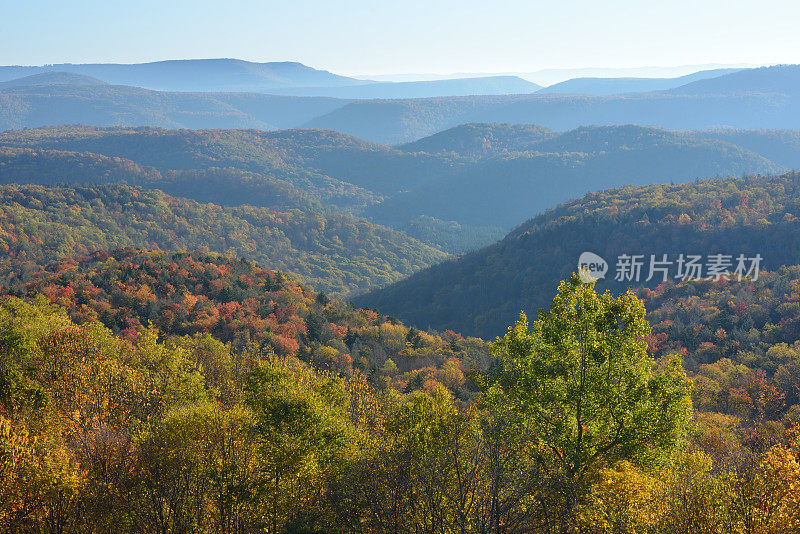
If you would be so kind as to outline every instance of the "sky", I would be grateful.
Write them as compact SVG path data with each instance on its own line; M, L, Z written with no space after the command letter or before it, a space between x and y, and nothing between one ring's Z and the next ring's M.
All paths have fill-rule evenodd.
M0 65L108 62L130 63L168 59L229 57L255 61L295 61L345 75L375 75L396 73L527 72L552 68L665 66L711 64L753 64L800 63L800 33L795 25L800 18L800 3L796 0L567 0L475 1L403 0L387 2L380 0L265 0L158 0L0 0Z

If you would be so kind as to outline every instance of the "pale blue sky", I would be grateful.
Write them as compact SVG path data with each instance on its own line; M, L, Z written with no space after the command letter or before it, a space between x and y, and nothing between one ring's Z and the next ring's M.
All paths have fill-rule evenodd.
M311 0L271 1L241 0L141 0L126 2L114 0L0 0L0 64L35 64L69 62L132 62L184 58L231 57L257 61L292 60L344 74L379 74L405 72L489 72L530 71L547 68L662 66L715 63L738 64L800 63L800 3L796 0L729 1L685 0L563 0L535 1L411 0L387 2L376 0L336 0L327 2Z

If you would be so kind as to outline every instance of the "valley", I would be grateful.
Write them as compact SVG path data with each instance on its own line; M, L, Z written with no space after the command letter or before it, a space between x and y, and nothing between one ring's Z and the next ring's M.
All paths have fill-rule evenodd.
M0 65L0 532L28 533L425 534L670 534L678 532L769 534L795 532L800 521L800 173L800 69L799 65L547 69L479 74L347 75L298 62L221 59ZM267 39L281 28L265 23L256 40ZM332 26L354 29L331 13ZM566 70L585 76L551 80Z

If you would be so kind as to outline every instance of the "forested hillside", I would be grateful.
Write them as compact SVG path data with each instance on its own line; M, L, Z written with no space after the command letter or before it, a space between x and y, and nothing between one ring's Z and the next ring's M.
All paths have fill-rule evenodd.
M674 260L681 254L762 255L765 269L800 264L800 195L798 174L784 176L737 179L702 180L687 184L629 187L592 193L548 211L521 225L497 244L426 270L396 284L356 299L357 304L378 308L419 327L446 328L487 338L502 334L505 328L523 308L532 313L546 303L546 289L575 270L581 253L591 250L610 263L610 272L598 287L619 290L627 286L614 282L617 257L623 254L668 255Z
M730 143L755 152L778 164L795 170L800 169L800 131L796 130L740 130L721 129L693 132L692 135L699 138L714 139Z
M343 188L342 181L376 192L387 194L413 186L446 172L452 164L451 159L425 154L409 154L333 131L317 130L285 130L279 131L243 130L170 130L155 128L98 128L82 126L59 127L5 132L0 135L0 145L85 152L129 159L141 165L154 167L162 171L219 168L232 168L277 177L297 184L303 190L313 192L327 188Z
M374 312L347 307L282 274L239 259L205 253L168 253L124 249L71 258L36 273L27 285L3 279L19 297L0 296L0 437L2 468L0 527L25 532L53 523L75 531L111 528L117 532L161 531L376 534L388 531L428 532L432 523L446 530L477 534L511 525L523 532L578 531L613 525L654 534L676 532L701 520L711 534L738 532L756 521L761 532L788 532L798 519L794 482L800 474L796 442L797 388L791 374L800 360L794 346L776 345L767 354L779 365L773 374L722 359L686 376L675 357L654 358L647 349L665 341L661 331L651 335L643 304L631 292L616 299L572 278L560 284L550 307L530 324L524 316L493 346L449 332L438 335L415 330ZM674 289L714 298L708 287Z
M704 366L726 359L736 364L762 370L783 380L782 386L791 400L790 405L798 401L798 392L788 381L787 373L796 375L797 369L784 367L792 363L787 351L798 351L800 335L800 309L798 302L800 287L800 266L792 265L773 271L762 271L756 280L740 283L733 281L670 281L653 288L641 288L636 292L644 301L648 309L648 317L653 327L651 347L656 354L681 353L687 368L697 371Z
M234 168L217 168L159 171L152 167L140 165L128 159L104 156L88 152L73 152L22 148L0 147L0 184L27 184L50 185L78 184L91 185L116 183L151 189L159 189L169 194L191 198L203 202L214 202L221 205L236 205L247 204L276 209L297 209L322 211L325 205L339 203L346 206L356 206L376 202L374 195L355 187L329 180L316 184L291 182L269 175L244 171ZM303 191L298 188L307 184Z
M415 378L408 391L426 386L430 389L441 383L465 398L470 394L465 388L464 373L471 368L487 368L490 358L484 343L476 339L466 339L451 332L442 337L408 328L396 321L371 311L355 309L314 290L303 282L280 271L263 269L256 263L235 257L203 252L150 252L128 247L65 258L44 268L27 270L30 266L16 261L5 274L0 285L6 292L28 299L41 295L66 309L72 321L82 325L98 321L117 335L133 339L153 326L163 335L192 335L220 351L227 342L236 352L267 346L280 355L297 357L316 366L345 374L361 370L373 386L404 388ZM222 365L210 354L206 356L208 365Z
M445 254L400 233L348 215L334 214L327 216L295 210L279 211L248 206L225 208L170 196L162 192L115 184L89 187L14 185L0 186L0 246L4 252L0 263L23 261L39 264L53 262L68 256L124 246L148 247L164 250L204 249L217 252L230 253L267 263L273 268L301 275L321 289L343 295L386 284L443 259Z
M436 181L430 181L368 208L367 212L378 223L393 225L414 216L425 215L473 226L495 225L504 228L511 228L522 221L555 205L595 190L612 187L683 181L695 178L777 173L784 168L753 152L722 141L697 139L685 134L660 129L635 126L583 127L529 144L525 153L511 152L482 160Z
M460 125L410 143L399 145L398 149L408 152L425 152L433 154L440 153L446 154L451 153L474 158L482 158L501 155L511 152L522 152L533 150L535 146L543 140L555 137L558 133L544 127L533 124L500 124L472 123Z
M0 134L0 146L4 145L0 178L6 183L124 183L145 188L157 188L173 195L228 206L251 205L281 210L298 209L328 214L342 210L373 219L444 251L459 253L493 242L518 223L559 202L599 188L706 177L779 172L783 167L748 149L701 134L673 132L651 127L587 127L558 134L536 125L475 125L462 126L396 149L335 132L322 130L169 130L154 128L105 128L74 126L10 131ZM791 134L765 136L755 147L779 156L789 153ZM741 133L746 140L755 136Z

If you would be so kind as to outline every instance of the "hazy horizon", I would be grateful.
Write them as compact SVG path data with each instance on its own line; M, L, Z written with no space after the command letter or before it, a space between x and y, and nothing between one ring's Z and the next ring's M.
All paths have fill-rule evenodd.
M800 62L793 51L800 49L800 38L793 25L800 15L800 4L783 0L762 2L758 7L715 1L700 2L683 0L653 6L631 0L617 0L600 4L586 0L560 3L509 1L497 6L475 1L409 1L399 10L396 5L347 0L333 4L312 0L303 0L286 5L243 0L225 2L177 0L168 4L145 0L133 5L81 0L65 4L47 0L34 0L24 3L7 3L0 25L0 65L34 65L56 63L138 63L174 58L232 57L252 61L298 61L314 67L352 76L384 76L399 73L530 73L544 69L611 68L721 64L752 65Z
M551 85L574 78L674 78L706 70L734 68L753 68L774 65L778 63L746 63L674 65L655 65L624 67L590 66L545 68L532 71L474 72L408 72L365 74L354 74L347 72L339 72L325 66L313 65L301 60L265 60L252 63L274 63L293 62L302 64L315 69L361 80L368 80L380 82L400 82L427 81L500 76L516 76L543 86ZM168 58L151 61L129 62L106 61L85 63L72 61L31 64L5 64L0 66L25 67L48 67L61 65L114 64L130 65L178 61L233 60L251 61L240 58L207 57L209 58Z

